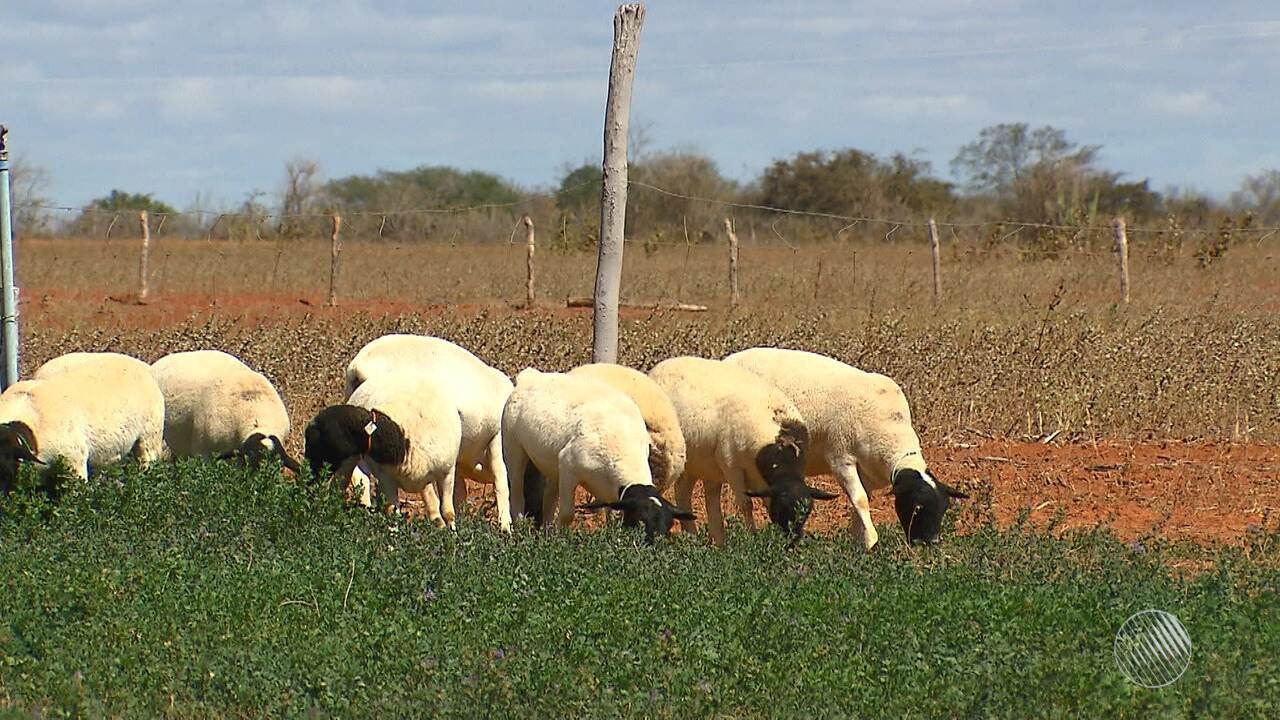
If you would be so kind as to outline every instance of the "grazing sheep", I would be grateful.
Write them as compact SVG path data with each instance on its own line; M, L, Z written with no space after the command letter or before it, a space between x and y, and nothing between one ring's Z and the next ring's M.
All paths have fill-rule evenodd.
M285 467L297 473L301 468L285 451L283 443L290 431L290 422L283 400L268 379L233 356L217 350L203 350L169 354L152 364L151 371L165 398L164 440L173 457L242 457L256 467L268 453L276 455Z
M693 357L677 357L660 362L649 374L672 400L686 444L687 459L684 472L677 482L676 502L681 508L690 509L693 483L702 480L710 533L714 543L724 543L724 528L720 494L726 481L734 491L737 505L749 529L755 528L751 496L768 498L769 518L796 541L801 537L814 500L829 499L837 496L805 485L803 473L808 435L802 416L781 391L745 370L719 361ZM687 523L684 529L693 531L693 523Z
M462 423L455 405L441 383L425 375L412 373L371 377L354 390L346 405L331 406L322 410L305 429L305 456L316 473L325 464L347 473L354 471L357 464L365 465L377 481L382 501L395 510L399 509L398 489L419 494L432 485L444 505L437 523L454 529L456 515L452 500L462 433Z
M751 371L777 385L791 397L808 422L812 442L805 471L809 475L832 473L837 477L856 510L854 524L867 550L878 542L878 534L871 520L867 492L891 486L897 514L910 542L936 542L950 499L966 499L967 495L939 481L929 472L921 451L919 439L912 426L908 401L899 386L887 376L863 371L831 358L810 352L761 347L742 351L725 358L726 362Z
M345 375L346 394L348 398L368 379L411 371L425 374L437 379L455 406L462 423L461 443L457 451L459 464L453 504L459 513L467 500L464 478L494 486L499 527L509 531L511 523L508 474L502 459L500 429L503 408L513 384L505 374L491 367L467 350L451 342L436 337L394 334L375 339L363 347L350 362ZM429 487L424 497L430 509L438 504Z
M649 436L639 410L630 397L597 380L583 376L526 369L520 372L502 416L503 457L510 475L521 480L513 485L513 512L522 513L525 503L523 478L530 464L547 480L541 501L543 518L550 518L558 503L557 524L567 528L574 516L574 492L580 483L597 499L582 509L608 508L622 512L624 527L642 526L648 543L657 535L666 535L675 519L692 520L693 514L680 510L659 495L648 468Z
M570 370L569 375L590 377L603 382L627 395L638 407L644 420L650 439L649 464L654 485L661 491L665 491L683 471L686 457L686 448L676 412L671 400L663 390L647 375L631 368L610 363L592 363Z
M30 380L15 383L0 395L0 489L11 491L21 461L47 465L61 459L81 479L87 479L90 472L131 455L145 465L163 456L164 399L146 364L138 359L115 353L73 353L53 359L37 370Z

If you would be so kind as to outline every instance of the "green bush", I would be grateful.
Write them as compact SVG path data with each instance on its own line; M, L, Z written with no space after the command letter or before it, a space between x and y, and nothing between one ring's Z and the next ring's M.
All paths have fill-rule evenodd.
M465 518L456 534L346 508L334 492L225 466L188 462L109 472L51 502L44 494L19 490L0 504L0 577L0 704L11 711L46 716L167 716L734 717L1081 717L1259 717L1280 706L1278 573L1257 560L1262 547L1201 557L1211 568L1187 579L1167 566L1190 550L1122 544L1101 533L1060 540L1019 529L981 531L920 552L902 547L898 528L883 528L884 547L867 555L848 537L812 539L791 551L775 532L731 533L728 549L708 548L705 539L675 536L650 549L615 524L599 532L536 533L523 525L505 539L478 518ZM1129 684L1116 669L1110 652L1115 631L1132 612L1148 608L1166 609L1181 617L1196 645L1188 674L1170 688L1149 691Z

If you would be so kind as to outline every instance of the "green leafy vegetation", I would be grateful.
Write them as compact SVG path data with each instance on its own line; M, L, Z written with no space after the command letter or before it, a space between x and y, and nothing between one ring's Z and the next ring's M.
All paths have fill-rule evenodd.
M1274 554L1275 539L1199 558L1203 572L1180 577L1167 564L1193 550L1124 544L1090 533L1059 540L1026 530L987 528L919 552L902 547L898 528L882 528L883 548L866 555L846 537L815 538L790 551L775 532L732 533L727 550L709 548L704 539L677 536L650 549L619 527L541 535L524 526L505 539L480 518L467 517L456 534L346 508L333 492L224 466L191 462L109 472L51 504L42 493L18 491L0 503L0 571L7 580L0 604L0 703L13 711L51 716L208 716L697 717L1178 717L1261 717L1280 704L1280 577L1261 560ZM1191 667L1173 687L1157 691L1132 686L1117 672L1110 653L1114 632L1131 612L1161 608L1179 615L1195 643Z

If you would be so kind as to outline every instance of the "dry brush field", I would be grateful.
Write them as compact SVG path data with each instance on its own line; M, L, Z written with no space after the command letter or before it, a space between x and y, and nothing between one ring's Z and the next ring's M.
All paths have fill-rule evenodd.
M1117 306L1114 258L1104 251L1046 256L965 244L948 245L943 262L944 301L933 303L928 251L922 244L850 244L797 247L746 245L741 256L742 306L727 308L727 265L723 246L629 247L623 300L704 303L711 309L701 315L632 309L624 314L622 361L643 369L672 354L719 355L762 343L817 351L895 377L907 391L928 454L942 477L978 491L984 499L957 519L961 529L989 514L1006 523L1022 514L1067 528L1106 524L1127 538L1153 533L1179 539L1240 542L1251 532L1280 525L1280 265L1276 245L1237 244L1205 267L1187 252L1134 246L1132 304ZM594 255L539 250L539 307L517 309L525 291L523 245L408 245L350 241L343 249L338 308L325 308L329 261L328 241L236 242L162 239L152 251L152 302L141 307L129 300L138 280L136 241L27 240L18 247L24 333L23 369L70 350L118 350L152 361L167 352L215 346L241 356L279 384L298 428L320 407L338 400L344 364L364 342L390 331L432 333L461 343L510 374L527 365L563 370L589 358L590 317L562 306L564 297L591 294ZM844 508L823 508L818 527L843 526ZM887 501L874 500L877 523L893 518Z

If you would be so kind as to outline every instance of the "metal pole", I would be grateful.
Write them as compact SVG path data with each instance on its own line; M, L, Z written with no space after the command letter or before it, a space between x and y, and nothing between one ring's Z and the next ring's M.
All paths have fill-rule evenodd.
M18 381L18 336L17 313L17 289L14 283L14 263L7 137L8 129L0 124L0 272L3 282L0 301L2 308L3 335L1 339L4 357L3 374L0 378L0 389L5 389Z

